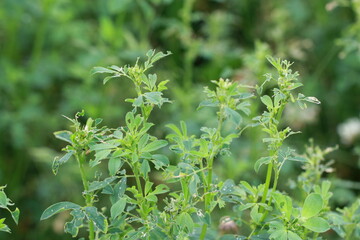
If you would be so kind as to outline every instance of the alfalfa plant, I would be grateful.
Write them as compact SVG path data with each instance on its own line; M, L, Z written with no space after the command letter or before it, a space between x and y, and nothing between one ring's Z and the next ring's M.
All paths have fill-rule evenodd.
M315 97L306 97L300 93L294 96L294 90L302 86L298 79L298 73L290 71L291 62L269 58L270 63L278 70L278 77L267 74L264 84L254 87L261 96L265 83L273 82L277 84L270 95L264 95L259 98L267 110L247 126L243 126L243 117L250 114L248 99L254 97L253 93L246 92L239 84L225 80L214 81L217 87L213 90L205 88L206 99L199 106L217 108L217 123L215 127L204 126L200 129L202 133L199 137L190 134L185 123L180 121L180 127L174 124L166 126L172 131L165 140L151 135L149 131L154 124L148 121L154 108L170 102L163 94L168 80L158 81L157 75L147 73L155 62L170 54L152 51L147 52L147 60L143 63L137 60L134 66L95 67L93 72L111 74L104 79L104 83L113 78L127 78L133 83L136 97L125 100L131 103L133 108L125 116L125 125L115 129L100 127L101 119L88 119L84 125L80 123L79 118L84 112L76 114L74 119L67 118L72 122L73 131L55 131L55 136L69 144L64 148L65 154L60 158L55 158L52 172L57 173L60 166L72 158L77 161L79 171L83 184L84 203L59 202L46 209L40 219L44 220L62 211L69 210L73 218L65 226L65 232L77 237L81 228L85 228L89 240L150 239L213 239L213 226L212 213L217 208L223 208L226 204L233 205L236 215L232 216L237 222L248 225L249 235L245 236L247 227L243 227L240 235L224 235L219 239L305 239L309 238L317 239L318 235L330 229L329 210L328 201L331 196L329 181L320 181L318 172L312 187L306 191L304 199L299 201L277 190L281 170L286 161L297 161L309 164L307 159L296 154L295 150L284 147L283 142L294 133L289 127L281 127L280 122L285 106L291 102L297 102L301 108L307 107L305 102L320 103ZM243 181L238 186L231 180L222 181L215 177L214 163L220 154L229 154L229 146L233 139L239 137L242 131L259 125L268 136L262 140L268 147L268 154L255 162L254 168L257 172L262 165L267 165L266 183L255 186ZM172 190L164 183L156 185L151 178L152 168L162 172L167 183L178 183L179 190ZM170 166L168 157L157 151L168 145L168 140L171 144L170 149L176 154L177 162ZM107 198L111 207L99 205ZM232 123L232 131L225 130L224 125ZM103 165L108 167L104 173ZM314 168L306 167L309 172ZM249 211L248 216L243 213Z
M10 213L15 223L18 224L18 223L20 212L18 208L14 208L16 209L14 210L9 209L11 208L15 205L14 204L7 196L4 190L6 186L0 186L0 208L5 209ZM5 223L6 218L0 218L0 231L5 232L11 233L11 231L10 229Z

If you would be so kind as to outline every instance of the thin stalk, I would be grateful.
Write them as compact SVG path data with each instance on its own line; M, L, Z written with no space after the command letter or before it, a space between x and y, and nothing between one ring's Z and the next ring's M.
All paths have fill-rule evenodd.
M265 188L263 194L261 203L265 203L267 198L267 196L270 186L273 168L273 162L270 162L268 166L265 184ZM284 103L277 112L276 119L278 122L279 123L286 103ZM273 186L273 190L274 192L276 188L278 175L276 176L275 177ZM264 208L260 207L260 212L266 211ZM277 155L277 151L270 155L273 156ZM271 204L271 197L268 203L269 207ZM264 213L263 218L267 216Z
M136 91L139 98L142 94L141 87L134 82ZM141 104L140 108L141 110L141 114L144 118L144 119L146 122L148 117L144 115L146 114L145 113L144 104Z
M88 182L84 168L85 158L85 154L84 152L79 155L77 153L76 157L80 171L82 181L85 192L86 192L89 190L89 186ZM89 240L94 240L95 238L94 224L90 219L89 221ZM85 196L86 206L89 207L93 206L92 197L92 196L87 193L85 193Z
M279 176L279 172L277 172L279 171L275 172L275 176L273 185L272 190L274 193L276 190ZM262 217L260 221L260 222L264 221L267 216L268 212L269 211L265 211L265 212ZM270 206L272 202L272 194L270 197L267 205Z
M139 174L137 168L138 170L137 166L135 167L133 167L133 169L134 173L137 186L137 187L140 192L143 197L144 195L144 194L141 183Z
M204 240L206 235L207 229L208 224L207 226L207 224L203 224L201 233L200 238L200 240Z
M272 176L273 164L272 162L270 163L269 163L267 171L266 179L265 183L265 187L261 202L261 203L265 203L266 201L267 196L270 185L271 180Z
M211 213L210 205L212 201L212 195L209 195L205 193L211 190L212 177L213 173L213 162L218 150L217 146L214 146L211 154L208 161L208 167L207 165L208 170L208 174L207 179L205 182L205 187L204 192L205 196L205 200L204 204L205 212L209 214ZM216 135L216 139L215 141L219 139L221 136L221 130L223 122L223 109L221 106L220 109L218 123ZM206 235L208 225L207 224L203 224L201 233L200 238L200 240L204 240Z
M189 204L189 199L190 201L189 196L190 196L189 191L189 186L188 188L189 181L188 183L187 179L182 179L181 181L182 191L184 194L184 200L182 205L183 205L184 208L188 202Z

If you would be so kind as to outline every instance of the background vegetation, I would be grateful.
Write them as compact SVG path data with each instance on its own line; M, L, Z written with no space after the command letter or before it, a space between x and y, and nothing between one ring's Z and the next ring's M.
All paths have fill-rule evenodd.
M106 125L115 127L119 125L127 106L121 103L133 90L127 81L119 81L103 86L101 78L89 75L92 66L121 65L135 62L137 56L143 56L151 48L174 53L159 64L155 70L161 77L170 79L168 97L175 103L165 107L153 117L152 121L159 124L154 131L154 135L162 136L166 133L165 124L185 119L191 133L206 122L212 124L214 113L207 110L195 111L202 97L202 88L212 80L222 77L253 85L264 80L264 73L273 71L264 57L269 54L295 61L293 68L300 72L305 94L315 96L323 103L319 106L310 106L304 113L290 107L285 110L286 122L295 130L301 129L304 134L293 136L292 143L301 153L309 138L322 147L339 145L339 149L328 155L328 159L334 159L335 172L327 173L334 186L333 206L345 206L359 195L360 118L360 0L340 0L336 1L288 0L267 1L253 0L109 0L105 1L69 0L1 0L0 8L0 185L7 185L7 195L22 209L18 227L12 227L11 239L69 239L63 232L63 224L68 215L60 215L53 221L39 222L42 211L51 204L60 200L76 200L75 193L81 191L81 182L71 165L66 166L55 179L51 171L52 160L63 145L53 137L52 132L66 128L68 123L61 115L72 116L83 108L91 118L103 117ZM243 178L255 183L263 179L264 172L256 176L252 167L265 148L258 140L263 133L259 131L246 134L233 144L233 155L222 158L214 171L223 178L232 178L236 182ZM290 188L300 169L296 164L285 168L286 175L281 182L282 188ZM1 235L0 239L10 239L9 234ZM219 219L227 213L219 212ZM260 112L265 109L252 109Z

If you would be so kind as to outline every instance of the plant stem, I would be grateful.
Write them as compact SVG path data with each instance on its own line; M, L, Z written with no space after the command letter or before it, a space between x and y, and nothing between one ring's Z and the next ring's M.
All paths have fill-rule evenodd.
M266 201L267 196L270 185L272 174L273 167L273 163L271 163L273 162L269 163L267 171L266 179L265 183L265 187L262 198L261 203L265 203Z
M139 191L140 191L141 195L144 196L144 194L141 183L139 174L137 168L138 170L138 166L136 166L132 168L134 172L135 177L137 186Z
M205 200L204 204L205 204L204 208L206 213L210 214L213 211L210 209L210 205L212 201L213 196L210 194L205 194L211 190L212 179L213 171L213 163L214 159L218 152L218 149L220 149L220 145L218 147L216 142L221 138L221 132L223 121L223 109L224 108L220 107L218 122L217 130L215 135L215 139L213 149L208 160L208 167L207 165L208 171L207 179L205 182L205 187L204 192L205 196ZM208 224L203 224L201 233L200 238L200 240L204 240L206 235L207 229Z
M92 198L93 197L86 192L89 190L89 186L88 182L84 168L85 158L85 153L83 152L79 155L78 153L76 156L77 161L79 166L81 177L85 193L86 206L89 207L93 206ZM95 238L94 224L90 219L89 221L89 240L94 240Z
M265 203L267 198L267 196L269 189L271 181L272 174L273 168L273 162L271 161L268 166L265 184L265 187L262 198L261 203ZM283 103L283 104L278 111L276 115L276 120L279 122L276 124L279 124L283 111L285 107L286 103ZM278 174L276 174L273 185L273 193L276 189L278 178ZM271 156L276 156L276 160L277 158L278 152L277 150L275 151L271 151L270 157ZM270 207L272 198L270 197L268 204ZM264 212L265 210L262 206L260 209L260 212ZM265 219L266 215L265 212L262 218L262 222Z

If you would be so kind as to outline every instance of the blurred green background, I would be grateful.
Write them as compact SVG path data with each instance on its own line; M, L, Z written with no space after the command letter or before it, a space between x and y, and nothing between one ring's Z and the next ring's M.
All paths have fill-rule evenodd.
M218 77L230 78L243 84L257 84L264 80L263 74L272 70L264 56L271 55L288 59L295 62L293 68L298 71L305 86L302 91L307 95L315 96L323 103L319 106L311 106L303 113L295 107L289 107L285 113L286 123L296 130L301 130L303 134L292 137L288 143L301 152L310 137L321 147L339 145L339 149L328 157L335 160L336 171L327 176L333 179L334 189L333 206L344 206L358 197L360 186L360 143L360 0L277 0L273 1L249 0L92 0L0 0L0 185L7 185L6 192L21 210L20 225L16 227L10 224L14 234L0 234L0 239L34 240L49 239L70 239L63 232L63 224L66 214L60 215L50 221L38 222L42 211L52 203L64 200L80 201L81 186L76 169L70 165L63 167L56 178L51 171L52 160L63 145L53 137L52 132L68 127L68 123L61 115L73 116L76 112L84 109L87 115L94 118L101 117L108 126L119 126L129 106L122 101L133 93L131 86L126 80L117 80L103 86L101 78L89 75L93 66L122 65L133 62L152 48L174 53L159 63L154 70L162 78L171 79L168 96L175 102L154 113L152 121L158 124L154 131L157 136L164 137L166 133L165 124L185 119L195 135L201 125L212 124L213 112L204 110L198 112L194 111L202 97L202 88ZM262 133L256 130L251 130L232 146L233 155L219 159L215 172L223 179L232 178L237 182L241 179L249 179L254 182L263 180L261 173L256 178L252 166L265 149L259 141ZM296 165L288 165L281 180L284 189L301 169ZM263 111L260 107L254 106L254 111Z

